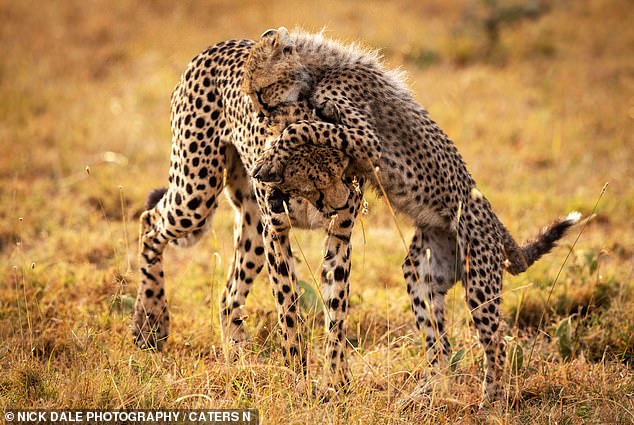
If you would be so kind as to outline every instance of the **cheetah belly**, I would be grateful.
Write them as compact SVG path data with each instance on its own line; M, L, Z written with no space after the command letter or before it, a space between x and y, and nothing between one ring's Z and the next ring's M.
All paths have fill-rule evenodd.
M383 167L379 173L380 185L373 181L377 193L381 194L385 191L393 207L398 211L411 217L417 226L426 226L449 229L450 225L449 220L442 215L437 209L425 202L414 202L412 199L416 197L417 193L407 182L403 181L402 176L387 167Z

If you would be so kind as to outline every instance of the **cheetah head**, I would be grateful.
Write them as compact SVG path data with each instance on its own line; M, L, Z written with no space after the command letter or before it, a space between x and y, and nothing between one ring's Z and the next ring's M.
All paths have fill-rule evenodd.
M350 190L344 182L343 177L349 163L349 158L340 151L321 146L305 144L297 147L292 153L284 170L281 180L276 186L285 192L306 199L323 212L335 211L346 203L350 195Z
M252 48L243 69L244 74L242 88L245 93L250 97L257 112L267 115L279 105L283 103L297 101L309 90L309 76L299 57L295 47L295 43L285 27L266 31Z

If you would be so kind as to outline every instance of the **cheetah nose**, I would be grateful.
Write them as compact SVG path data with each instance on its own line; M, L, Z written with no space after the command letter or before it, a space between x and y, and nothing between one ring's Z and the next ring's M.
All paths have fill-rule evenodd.
M268 183L282 183L282 178L277 173L273 171L273 167L266 163L262 163L255 166L253 173L253 178L261 182Z

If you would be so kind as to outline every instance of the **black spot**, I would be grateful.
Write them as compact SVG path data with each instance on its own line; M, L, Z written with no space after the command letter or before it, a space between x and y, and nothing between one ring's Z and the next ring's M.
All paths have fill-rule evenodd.
M197 118L196 123L196 127L199 128L203 128L205 124L205 122L203 118Z
M346 228L351 226L352 224L352 220L348 219L347 219L343 221L342 221L340 225L342 228Z
M278 269L279 273L283 276L288 276L289 272L288 271L288 267L286 262L281 262Z
M148 279L154 281L156 281L156 279L151 273L147 272L147 271L145 268L141 267L141 271L144 276Z
M205 204L207 208L209 208L214 204L215 200L215 196L211 196L209 200Z
M343 268L344 267L339 266L335 269L334 274L335 280L340 281L344 280L345 272Z
M197 209L200 205L201 203L201 199L197 197L192 199L187 203L187 207L192 210L193 210Z
M191 227L192 223L192 222L190 219L184 218L180 220L180 223L182 227L187 228Z
M286 316L286 323L287 327L291 328L294 327L294 321L290 316Z
M154 295L154 293L152 289L147 289L145 292L145 296L148 298L152 298Z
M172 225L175 225L176 223L175 219L172 214L172 213L168 211L167 215L169 223Z
M473 299L470 299L469 302L469 304L472 310L474 310L478 307L478 303Z
M476 296L480 302L480 303L484 303L485 299L485 297L483 291L479 288L477 288L475 292Z

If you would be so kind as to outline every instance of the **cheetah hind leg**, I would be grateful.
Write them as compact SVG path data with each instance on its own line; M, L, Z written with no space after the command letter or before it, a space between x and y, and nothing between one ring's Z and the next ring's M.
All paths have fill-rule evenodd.
M503 337L503 328L501 324L500 310L503 273L505 257L502 243L482 243L497 232L495 221L491 218L494 212L480 199L472 199L464 205L463 212L459 225L458 238L464 264L462 283L465 289L465 299L476 329L480 343L484 351L484 377L482 386L483 396L481 407L499 400L502 396L501 379L506 357L506 342Z
M164 283L162 265L162 253L167 243L166 239L159 236L154 229L157 218L155 209L144 211L140 218L140 230L141 260L140 269L142 274L140 283L138 288L134 315L131 328L135 344L142 349L156 349L161 350L167 338L169 331L169 315L164 290Z
M195 206L181 212L181 217L175 212L178 207L174 202L175 196L171 191L178 193L179 187L172 187L166 192L153 193L148 206L153 206L140 216L140 265L141 277L138 288L132 325L133 340L140 349L162 349L169 332L169 318L162 261L165 248L169 242L186 238L195 233L201 233L217 205L217 194L224 184L218 177L214 176L217 183L206 190L194 194L181 200L181 204ZM219 169L219 176L223 170ZM178 222L174 217L179 217Z

